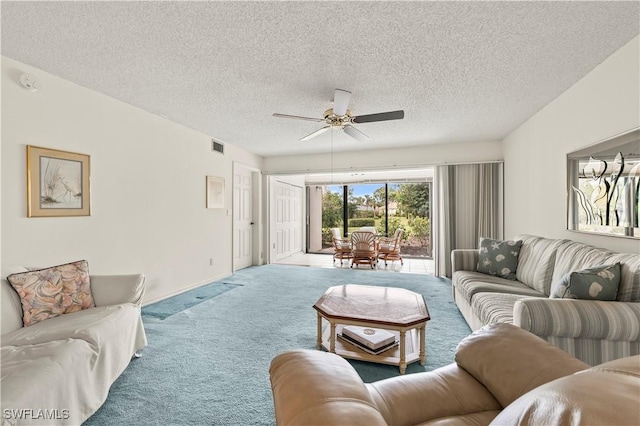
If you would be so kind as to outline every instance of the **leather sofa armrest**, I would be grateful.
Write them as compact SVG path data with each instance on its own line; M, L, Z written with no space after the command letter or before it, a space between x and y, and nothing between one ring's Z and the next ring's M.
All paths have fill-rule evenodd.
M455 358L458 365L463 368L488 389L504 408L523 394L543 384L588 368L587 364L536 336L511 324L502 323L486 326L464 339L458 346Z
M352 425L367 425L374 426L387 424L375 405L369 392L357 373L347 361L335 354L310 350L295 350L281 353L272 360L269 370L274 403L277 426L290 425L321 425L325 426Z
M640 303L565 299L539 298L518 300L514 306L513 315L513 323L521 328L541 337L549 336L575 338L587 338L611 340L632 341L640 341Z
M640 355L620 359L588 369L541 386L522 396L501 412L492 424L499 425L552 425L569 424L592 425L640 425L640 409L638 409L638 399L640 395Z
M451 255L452 273L458 271L476 271L478 261L479 253L477 249L455 249L451 251Z
M489 422L502 408L498 402L488 391L484 386L456 364L454 363L429 372L398 376L372 383L367 385L371 395L389 425L416 425L438 419L454 418L481 413Z
M145 292L145 276L141 274L134 274L130 275L90 275L92 293L96 306L104 306L115 305L123 303L131 303L140 306Z

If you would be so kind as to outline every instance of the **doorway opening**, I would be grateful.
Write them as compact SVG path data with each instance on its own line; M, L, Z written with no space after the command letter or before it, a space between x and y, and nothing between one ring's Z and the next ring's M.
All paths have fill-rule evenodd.
M404 257L432 258L431 205L432 181L415 182L351 183L339 185L307 185L308 203L308 240L307 253L333 253L333 248L331 228L338 228L344 237L363 227L374 227L379 236L392 236L399 227L404 230L400 248Z

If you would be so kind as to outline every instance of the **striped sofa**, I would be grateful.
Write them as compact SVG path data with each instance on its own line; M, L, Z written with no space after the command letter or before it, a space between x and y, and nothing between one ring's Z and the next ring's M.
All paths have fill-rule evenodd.
M628 356L640 354L640 258L639 254L617 253L568 240L551 239L530 235L520 235L513 239L523 241L519 257L515 281L505 279L477 272L478 250L452 250L452 274L453 299L473 331L488 324L499 323L512 323L546 340L587 363L593 365ZM621 264L621 279L616 302L549 298L552 282L561 279L566 273L594 266L618 262Z

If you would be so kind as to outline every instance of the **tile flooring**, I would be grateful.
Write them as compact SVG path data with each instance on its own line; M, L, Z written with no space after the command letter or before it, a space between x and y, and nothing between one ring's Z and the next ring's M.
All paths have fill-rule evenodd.
M315 267L332 268L349 268L351 263L345 260L341 264L339 258L334 262L331 254L315 254L299 253L277 261L275 263L280 264ZM404 265L401 265L399 261L392 262L388 262L387 266L384 265L384 261L379 262L377 270L391 271L405 273L429 274L433 276L435 268L433 259L404 258ZM370 269L369 265L358 265L353 268L366 269Z

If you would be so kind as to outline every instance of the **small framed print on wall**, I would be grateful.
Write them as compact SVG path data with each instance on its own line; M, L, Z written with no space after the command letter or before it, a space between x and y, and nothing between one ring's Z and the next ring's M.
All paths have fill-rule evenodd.
M32 146L27 146L27 217L90 216L90 155Z
M225 208L225 182L224 178L220 177L212 176L206 176L206 207L209 209L221 209Z

